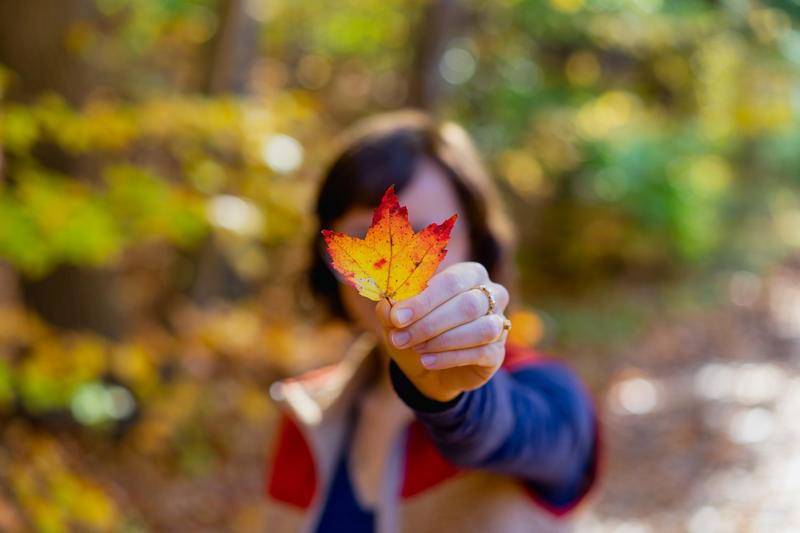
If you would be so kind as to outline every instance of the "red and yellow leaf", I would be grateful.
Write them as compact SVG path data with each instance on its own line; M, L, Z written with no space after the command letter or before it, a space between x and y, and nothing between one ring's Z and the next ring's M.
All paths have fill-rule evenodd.
M392 185L384 195L380 204L373 214L373 219L364 240L328 230L322 232L332 259L331 264L361 295L376 301L386 298L396 301L409 298L424 290L447 252L446 248L457 214L440 224L432 224L415 234L408 219L407 207L400 207Z

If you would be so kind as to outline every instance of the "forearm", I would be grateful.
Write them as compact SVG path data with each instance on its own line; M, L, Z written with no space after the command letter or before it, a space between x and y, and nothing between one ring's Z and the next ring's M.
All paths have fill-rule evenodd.
M402 399L415 411L416 415L427 427L436 446L449 461L465 467L485 469L514 476L558 493L575 491L574 486L581 484L593 452L595 425L591 401L568 371L555 365L519 370L513 374L501 369L482 387L462 394L451 402L441 403L425 398L395 365L391 370L395 388Z

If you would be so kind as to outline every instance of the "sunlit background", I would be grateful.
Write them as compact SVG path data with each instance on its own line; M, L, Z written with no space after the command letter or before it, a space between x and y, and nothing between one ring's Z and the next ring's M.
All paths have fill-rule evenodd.
M265 532L261 507L262 469L276 414L266 394L272 380L337 360L351 337L341 325L314 326L301 281L313 221L308 214L323 164L334 153L336 133L356 119L378 111L413 105L461 122L474 136L514 216L520 242L514 339L566 359L579 370L595 392L605 431L603 480L580 520L583 531L618 533L800 532L800 217L800 0L67 0L3 0L0 11L0 532Z

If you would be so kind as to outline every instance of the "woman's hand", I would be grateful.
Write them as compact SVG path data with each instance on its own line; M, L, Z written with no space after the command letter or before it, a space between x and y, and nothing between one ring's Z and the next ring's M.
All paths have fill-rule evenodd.
M437 401L449 401L464 391L478 388L491 378L503 362L507 332L503 328L505 318L503 314L509 299L508 291L502 285L491 282L483 265L473 262L465 262L453 265L432 277L426 289L418 295L390 306L386 301L378 302L375 311L384 329L384 342L389 353L405 374L424 395ZM495 312L488 314L489 300L486 294L475 286L484 285L491 293L496 303Z

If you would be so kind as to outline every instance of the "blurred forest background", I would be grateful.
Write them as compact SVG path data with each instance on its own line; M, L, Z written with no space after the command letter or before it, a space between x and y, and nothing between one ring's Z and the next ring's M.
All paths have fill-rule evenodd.
M519 232L521 283L513 332L517 342L534 344L575 364L595 390L606 429L606 478L582 522L585 530L624 533L800 532L800 263L792 259L800 239L800 0L104 0L2 0L0 9L0 532L266 531L260 507L265 446L276 416L267 394L271 380L336 360L351 337L342 325L315 326L305 311L301 273L313 224L308 214L319 176L341 128L373 112L414 105L463 123L474 136L506 198Z

